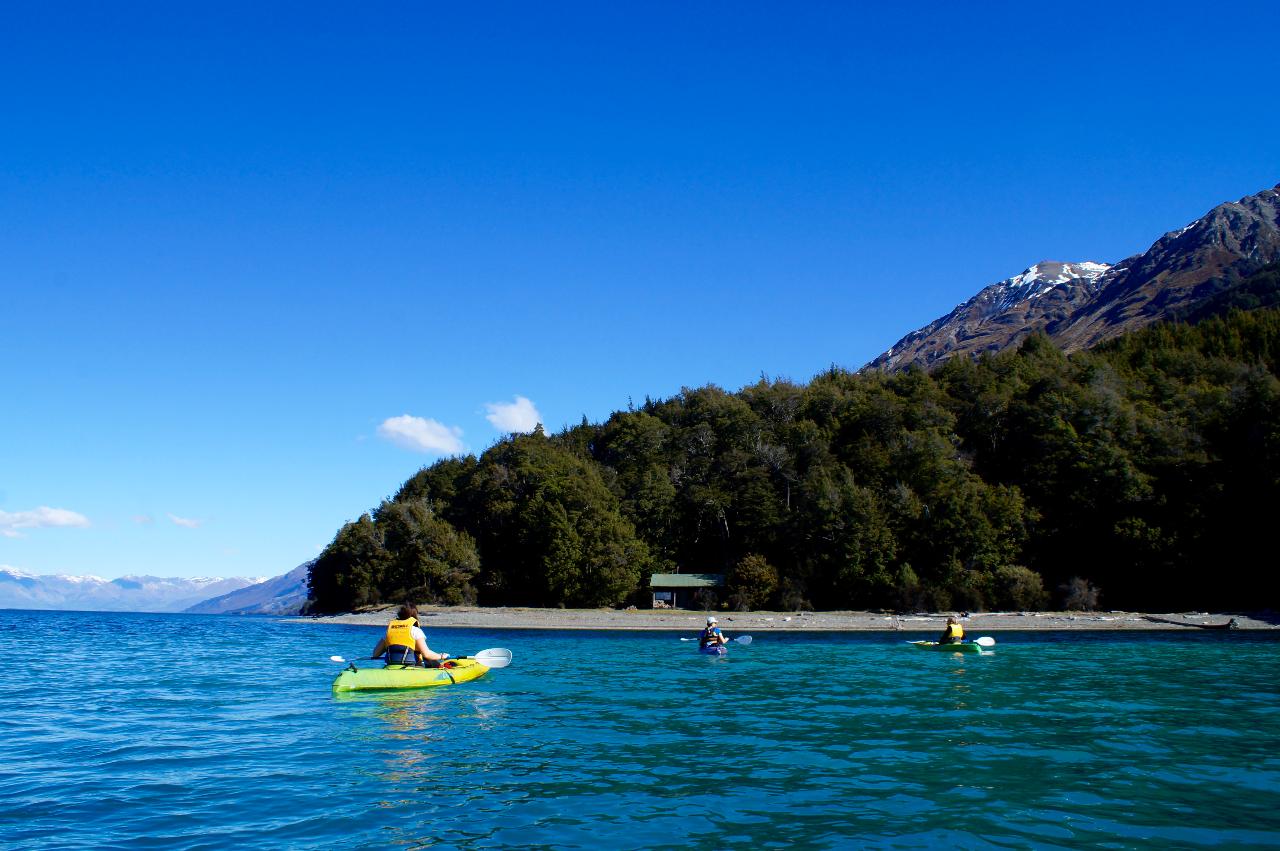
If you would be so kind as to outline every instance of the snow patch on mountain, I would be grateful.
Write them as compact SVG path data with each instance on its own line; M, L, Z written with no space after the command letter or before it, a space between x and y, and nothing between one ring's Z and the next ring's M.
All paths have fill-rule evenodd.
M41 575L6 565L0 567L0 608L83 611L114 611L179 612L211 597L226 594L244 587L260 583L261 579L243 577L221 578L216 577L172 578L133 575L111 580L91 575Z
M1075 263L1052 261L1041 261L1019 274L991 286L994 295L989 313L1000 313L1008 310L1025 300L1035 299L1048 293L1056 287L1080 280L1090 286L1112 267L1108 264L1091 261Z

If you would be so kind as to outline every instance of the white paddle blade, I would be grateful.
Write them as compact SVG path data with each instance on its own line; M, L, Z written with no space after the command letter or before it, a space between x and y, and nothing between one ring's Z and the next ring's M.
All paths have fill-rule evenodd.
M512 654L510 650L503 648L493 648L480 651L472 657L490 669L495 669L504 668L511 664L512 658Z
M343 656L333 655L329 657L330 661L340 663L344 663L347 661Z
M994 638L984 636L974 639L974 643L982 647L993 647L996 643Z
M749 634L744 636L740 636L733 639L734 642L743 645L750 645L753 639Z

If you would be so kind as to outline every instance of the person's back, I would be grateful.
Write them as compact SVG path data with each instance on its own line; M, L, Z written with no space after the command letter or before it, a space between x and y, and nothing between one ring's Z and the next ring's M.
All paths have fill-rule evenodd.
M708 617L706 625L699 638L699 649L705 648L709 645L722 645L726 643L718 627L716 617Z
M411 606L406 605L400 607L396 618L389 623L384 637L385 649L384 655L387 664L412 665L417 664L417 637L414 633L417 626L416 612Z
M939 640L939 643L959 643L963 641L964 631L963 627L953 615L952 617L948 617L946 626L943 634Z
M426 644L425 635L418 625L416 606L407 603L400 607L396 618L391 621L384 636L380 640L369 658L384 658L388 665L439 667L450 654L433 652Z

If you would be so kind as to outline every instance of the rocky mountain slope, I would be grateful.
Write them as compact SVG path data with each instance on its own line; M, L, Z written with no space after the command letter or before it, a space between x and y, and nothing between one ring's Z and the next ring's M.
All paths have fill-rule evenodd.
M1146 251L1111 266L1096 262L1070 263L1042 261L1018 275L989 286L945 316L903 338L865 368L894 371L917 365L927 368L951 356L997 352L1017 345L1028 335L1040 329L1066 351L1084 349L1159 320L1192 314L1197 305L1224 292L1243 278L1280 258L1280 187L1217 206L1201 218L1160 238Z
M165 578L146 576L128 576L112 580L91 576L38 575L8 567L0 567L0 608L82 611L180 612L210 597L225 594L262 581L254 578Z
M216 597L208 599L186 609L189 614L242 614L289 615L298 614L306 600L308 571L312 562L306 562L284 575Z

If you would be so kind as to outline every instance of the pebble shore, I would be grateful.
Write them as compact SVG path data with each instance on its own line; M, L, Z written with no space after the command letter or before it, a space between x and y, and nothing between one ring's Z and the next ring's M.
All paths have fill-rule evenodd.
M704 623L706 614L700 611L656 609L553 609L518 607L445 607L421 606L418 613L423 627L457 627L510 629L605 630L699 630ZM1240 630L1280 629L1280 616L1263 615L1190 613L1153 614L1113 611L1109 612L1014 612L970 613L962 619L969 631L1032 630L1193 630L1234 620ZM899 615L857 611L791 612L714 612L725 632L802 631L940 631L947 617L958 612ZM395 613L396 606L378 610L310 618L314 621L384 626Z

